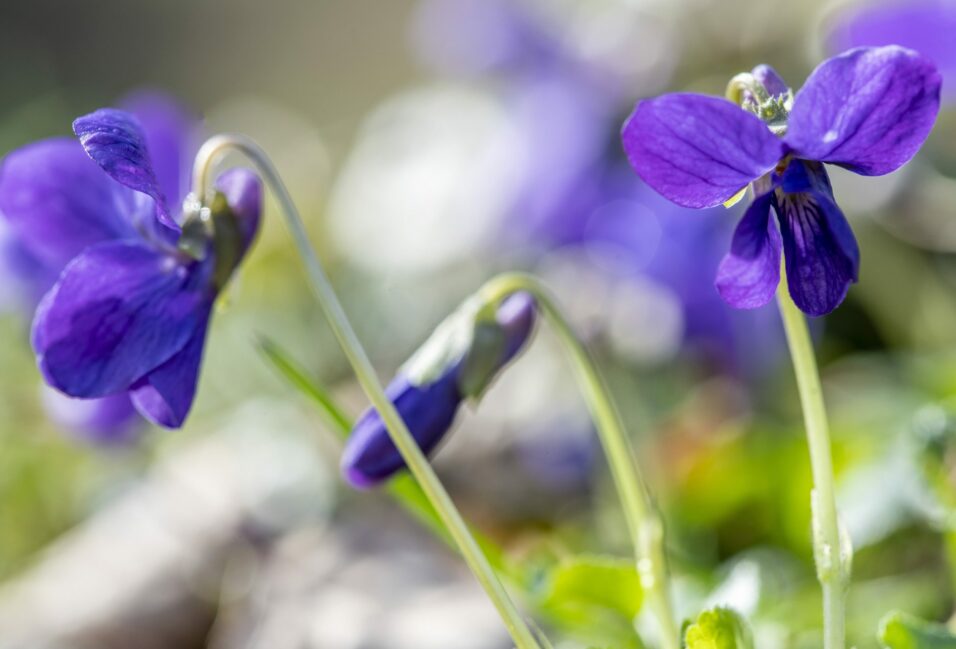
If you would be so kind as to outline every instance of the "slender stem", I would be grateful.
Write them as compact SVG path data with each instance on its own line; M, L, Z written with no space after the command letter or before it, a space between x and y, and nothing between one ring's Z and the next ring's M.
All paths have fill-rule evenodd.
M524 291L534 296L540 308L553 325L566 348L583 395L593 419L610 467L615 486L620 498L634 550L641 582L659 624L663 649L680 649L680 635L673 612L667 587L667 574L663 541L663 527L650 494L641 476L638 465L618 411L592 357L576 336L570 324L547 289L533 276L520 273L508 273L493 278L479 292L487 303L496 303L515 292Z
M348 439L354 424L353 420L329 393L309 377L307 372L283 350L267 339L262 339L259 345L261 350L292 386L305 396L311 398L325 416L337 437L344 442ZM438 515L414 478L405 472L389 480L384 486L385 491L409 514L454 551L457 547ZM492 540L473 528L472 534L496 572L512 578L516 577L515 568L508 561L502 548Z
M255 163L279 202L306 271L313 293L322 307L334 333L350 363L360 384L385 424L392 440L457 545L463 557L497 609L518 649L539 649L540 646L506 591L435 473L394 406L385 394L372 365L352 328L308 238L304 224L292 199L278 172L263 150L250 138L232 134L214 136L201 147L194 164L193 191L201 200L208 185L208 176L214 161L229 149L241 152Z
M813 478L812 509L814 551L817 574L823 593L824 631L824 649L845 649L845 597L850 578L852 550L848 537L841 531L836 504L829 434L822 389L812 344L805 317L793 302L787 289L786 282L782 279L776 295L784 326L794 368L805 424Z

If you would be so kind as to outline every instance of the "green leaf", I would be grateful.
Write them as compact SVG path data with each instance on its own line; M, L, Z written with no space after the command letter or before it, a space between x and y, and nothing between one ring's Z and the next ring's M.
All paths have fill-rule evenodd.
M741 615L729 608L719 607L705 611L700 614L695 622L686 628L685 643L687 649L753 649L752 634L748 624Z
M928 622L897 610L885 616L881 622L878 638L882 646L888 649L956 649L956 636L944 625Z
M956 413L940 406L933 405L922 408L915 417L911 428L916 454L916 462L922 484L920 492L922 509L939 525L949 527L956 525L956 490L953 479L956 462Z
M590 638L613 639L616 646L621 642L628 642L631 647L636 637L633 622L642 605L644 595L634 562L611 557L591 555L580 555L563 560L552 568L547 576L540 607L555 623L564 628L573 630Z
M352 427L352 420L337 404L329 392L320 384L310 377L306 371L284 350L276 343L266 338L260 338L259 343L259 348L262 353L291 385L317 405L342 440L347 439Z

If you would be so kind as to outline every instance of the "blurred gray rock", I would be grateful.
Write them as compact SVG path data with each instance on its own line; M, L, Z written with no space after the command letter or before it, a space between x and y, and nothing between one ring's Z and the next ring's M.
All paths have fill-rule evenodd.
M286 538L275 550L253 592L247 598L222 611L210 640L211 649L506 649L512 646L495 610L458 557L429 537L401 512L381 501L365 502L347 512L345 518L323 531L302 532Z
M272 538L309 520L313 525L325 519L331 503L330 478L314 447L312 425L297 411L271 402L249 403L219 429L170 451L141 482L43 551L34 566L0 589L0 649L131 649L202 647L223 591L225 569L236 564L235 557L256 557Z

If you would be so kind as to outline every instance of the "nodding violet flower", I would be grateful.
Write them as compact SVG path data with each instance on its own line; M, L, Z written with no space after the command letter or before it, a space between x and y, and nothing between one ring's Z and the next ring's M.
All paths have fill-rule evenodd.
M409 359L386 389L386 395L392 401L420 448L427 454L434 450L452 425L463 399L478 399L504 366L515 357L528 339L533 328L536 310L534 299L526 293L516 293L504 300L493 314L486 313L476 298L467 301L442 324L416 354ZM341 464L343 475L354 486L365 489L382 483L406 465L377 411L371 407L356 423L343 454Z
M5 307L32 315L42 297L54 284L66 265L89 246L110 240L114 233L98 212L98 201L108 203L113 183L84 152L80 142L72 138L53 138L25 146L7 155L0 171L0 245L0 280L3 284L1 300L6 297ZM160 185L168 198L181 202L187 190L188 159L193 153L196 121L175 101L162 93L140 91L125 98L120 104L140 121ZM99 399L72 399L47 387L41 401L51 419L70 431L97 443L125 442L138 432L142 421L126 393Z
M181 199L179 158L169 139L149 137L137 118L129 112L105 108L75 120L74 130L80 142L64 138L47 140L23 147L7 156L0 171L0 211L33 253L65 268L38 305L31 334L40 370L48 384L71 397L95 399L126 393L137 410L150 421L165 427L181 426L193 402L207 327L215 298L251 244L258 229L262 192L258 177L246 169L234 169L221 174L215 183L218 193L208 212L215 229L211 236L197 219L180 219L170 208L167 198Z
M780 278L780 248L784 249L789 293L798 307L809 315L824 315L838 306L858 276L859 254L855 238L836 201L823 163L837 164L861 175L876 176L892 172L913 158L932 128L939 108L941 77L932 62L916 52L896 46L852 49L819 65L796 96L769 66L759 66L749 75L739 75L741 106L720 98L688 93L671 94L640 102L623 127L622 140L631 165L650 186L670 200L685 207L706 208L729 202L750 186L755 196L734 233L731 250L718 267L716 286L726 302L738 308L756 308L772 299ZM771 207L776 212L779 229L769 220Z

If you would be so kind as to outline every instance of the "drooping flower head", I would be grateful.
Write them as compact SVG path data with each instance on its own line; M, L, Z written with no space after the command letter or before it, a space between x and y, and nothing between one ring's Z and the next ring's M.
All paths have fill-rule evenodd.
M188 152L177 139L181 131L173 116L153 105L141 105L143 115L153 109L148 132L134 113L104 108L74 121L74 129L79 139L55 138L26 146L7 155L0 170L0 209L20 243L48 267L63 269L37 308L31 337L42 375L51 386L73 398L94 399L126 394L143 417L165 427L180 427L192 405L207 326L216 296L252 242L257 230L262 193L258 178L247 170L235 169L222 174L215 183L220 196L211 209L215 236L199 238L192 232L187 252L177 203L185 194Z
M386 396L392 401L415 440L426 455L434 450L452 425L463 400L480 396L504 366L516 356L530 336L535 321L535 302L525 292L512 295L500 304L492 318L480 317L476 300L468 301L439 327L430 339L400 370L386 390ZM366 488L382 483L406 465L377 411L371 407L356 423L342 456L341 465L344 477L355 487Z
M706 209L729 201L751 186L755 197L735 230L731 250L719 266L716 285L723 299L737 308L755 308L771 300L780 279L780 255L783 250L790 294L797 306L809 315L824 315L837 307L858 277L859 251L850 227L837 204L823 163L837 164L861 175L876 176L893 172L915 155L932 128L938 111L941 79L933 63L916 52L896 46L852 49L819 65L795 97L774 70L762 65L743 78L738 105L721 98L687 93L671 94L640 102L623 127L623 145L633 168L652 188L680 206ZM778 227L770 219L771 207L777 216Z
M7 308L32 316L43 295L53 286L66 264L92 244L109 240L113 231L103 227L97 202L110 203L110 181L84 152L80 143L73 138L55 138L28 145L7 155L0 173L0 203L8 212L0 215L0 274L4 287L1 298ZM140 91L125 98L120 105L136 117L140 124L163 192L172 201L181 201L187 192L188 163L195 151L198 122L172 98L158 92ZM140 430L142 421L126 393L102 399L74 399L48 388L42 394L42 403L51 419L68 430L97 443L116 443L128 440Z

